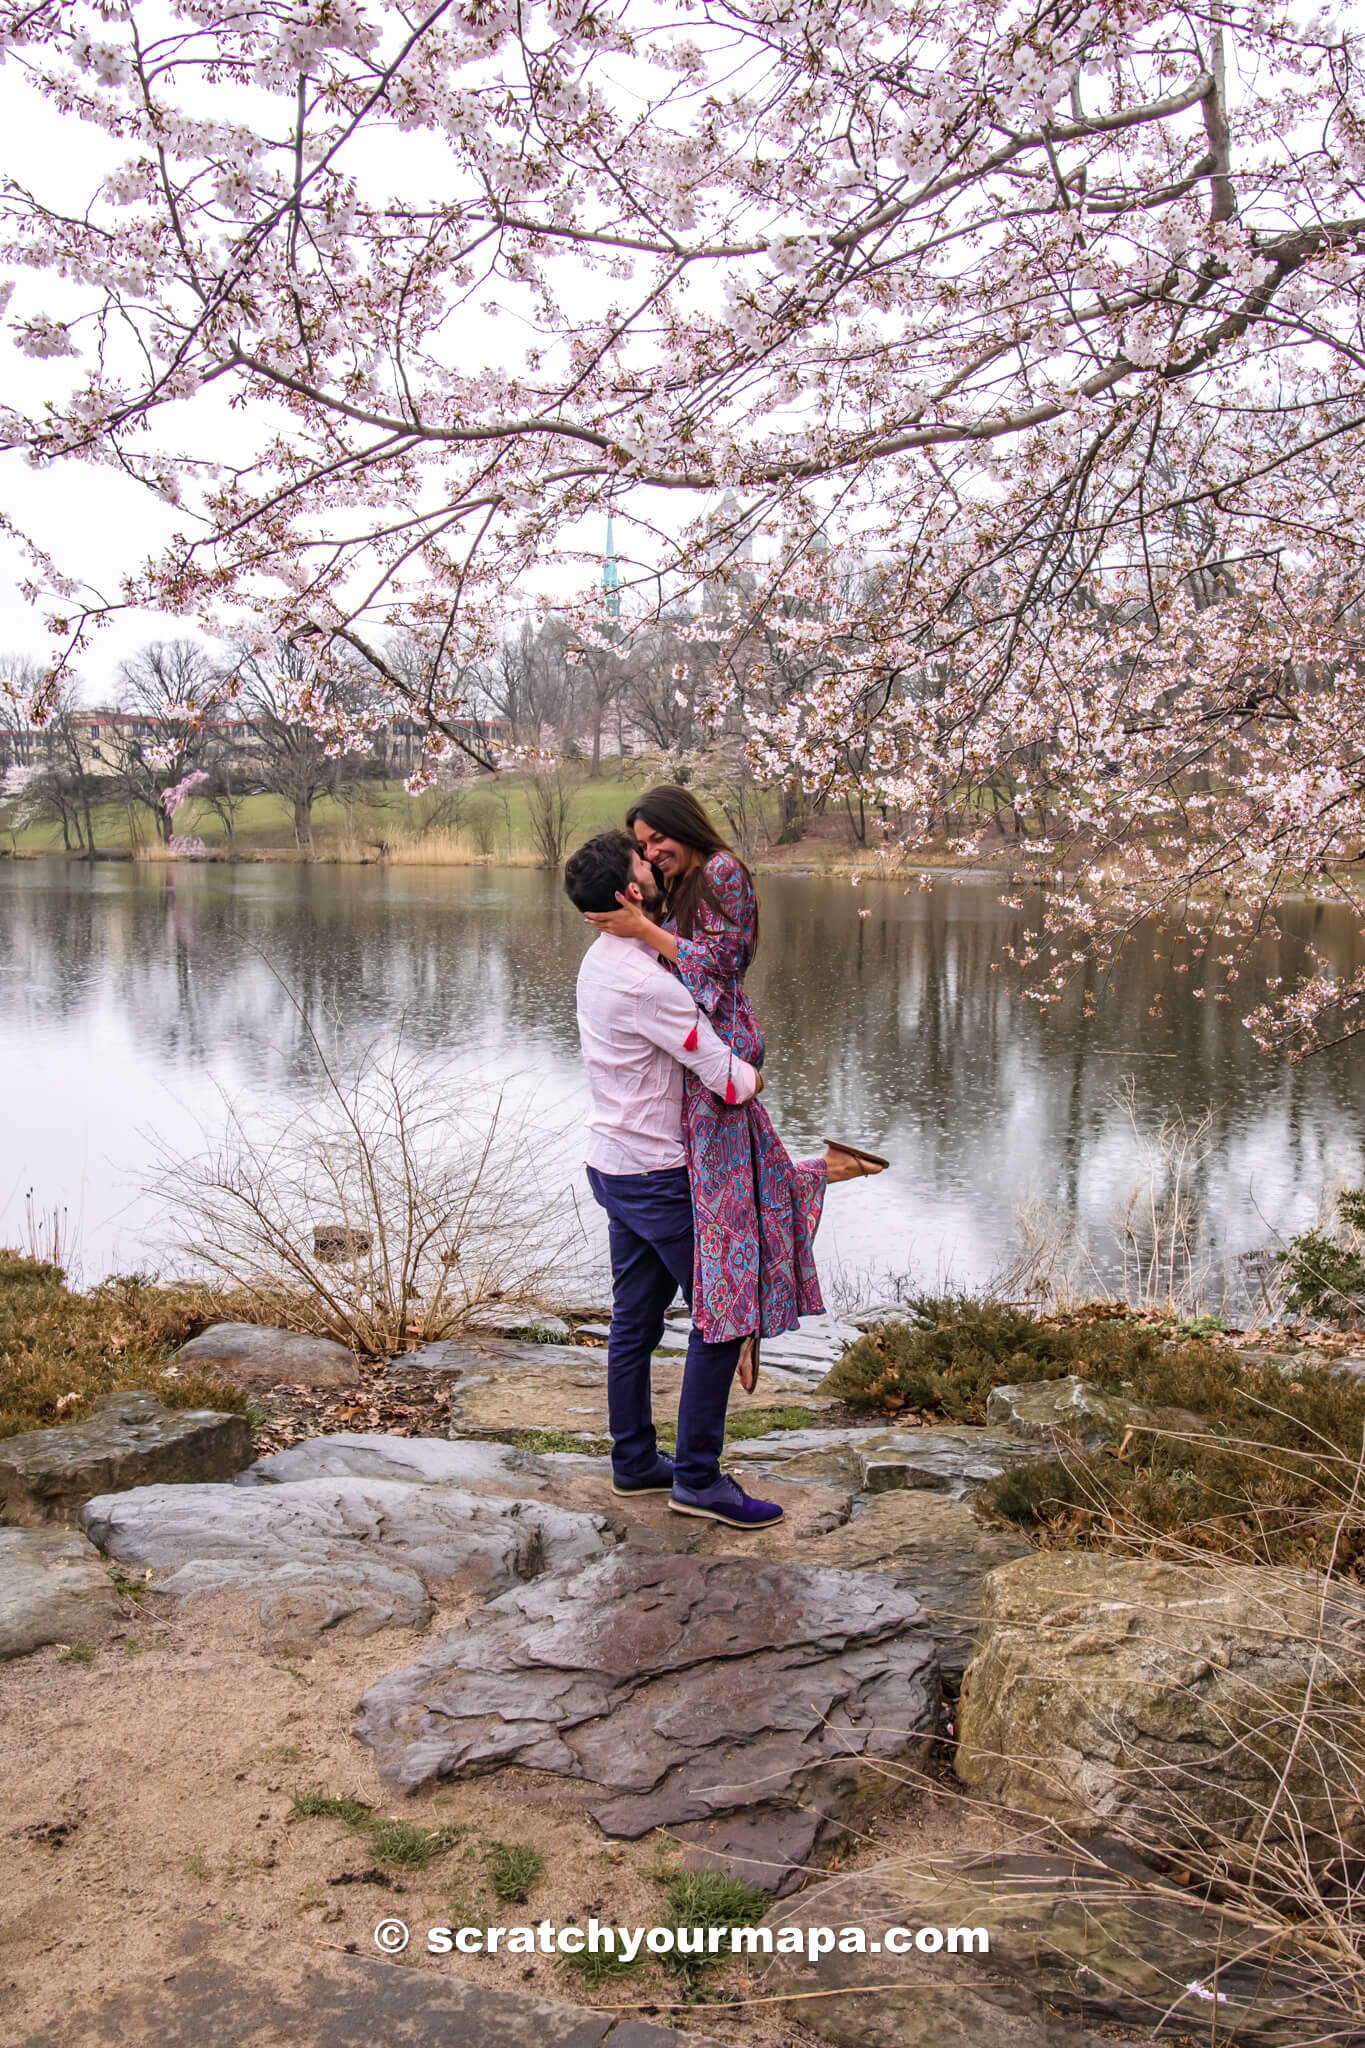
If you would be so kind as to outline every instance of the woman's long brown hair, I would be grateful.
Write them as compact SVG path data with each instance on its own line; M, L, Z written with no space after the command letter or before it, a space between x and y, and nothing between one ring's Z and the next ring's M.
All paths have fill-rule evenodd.
M690 791L680 785L664 784L649 790L628 810L626 824L632 831L638 818L655 831L695 851L700 857L699 864L682 877L665 882L665 907L681 937L691 938L703 902L731 921L705 878L705 863L718 853L728 854L740 867L753 891L753 877L747 865L718 831L704 808ZM758 944L757 896L755 891L754 952Z

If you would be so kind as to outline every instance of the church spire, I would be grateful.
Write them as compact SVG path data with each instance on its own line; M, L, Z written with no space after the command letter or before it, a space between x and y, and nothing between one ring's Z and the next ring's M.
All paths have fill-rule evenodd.
M620 618L620 597L619 592L620 576L615 553L613 517L608 515L606 550L603 567L602 585L605 596L605 608L611 618Z

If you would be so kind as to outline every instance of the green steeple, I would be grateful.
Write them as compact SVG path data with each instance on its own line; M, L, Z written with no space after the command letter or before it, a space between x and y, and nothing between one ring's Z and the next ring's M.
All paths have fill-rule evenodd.
M620 597L619 592L620 576L615 554L613 518L609 514L607 530L606 553L604 561L602 583L605 596L606 611L613 619L620 616Z

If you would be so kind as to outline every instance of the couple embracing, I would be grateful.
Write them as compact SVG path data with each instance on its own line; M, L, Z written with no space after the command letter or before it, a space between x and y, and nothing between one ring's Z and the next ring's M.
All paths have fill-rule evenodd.
M661 784L629 810L626 830L603 833L572 854L565 869L566 893L599 934L582 961L577 988L578 1021L592 1098L587 1177L608 1218L613 1294L608 1360L608 1401L615 1493L669 1492L672 1509L747 1530L780 1520L780 1506L750 1497L720 1466L726 1410L736 1372L747 1390L757 1381L760 1339L797 1328L799 1316L823 1310L812 1246L828 1184L880 1172L887 1162L852 1146L829 1142L822 1158L792 1161L760 1103L764 1039L743 985L758 944L758 904L751 875L688 790ZM649 1367L671 1300L680 1289L693 1313L673 1458L659 1452L652 1417Z

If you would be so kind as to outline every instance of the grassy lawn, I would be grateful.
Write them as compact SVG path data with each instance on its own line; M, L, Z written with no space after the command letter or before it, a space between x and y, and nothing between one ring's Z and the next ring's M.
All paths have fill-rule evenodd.
M351 809L330 796L314 804L312 820L315 855L352 858L384 847L408 849L410 858L425 848L437 860L474 859L484 856L530 860L535 857L527 776L479 777L461 785L453 823L442 823L445 791L409 796L399 781L368 785ZM623 824L627 808L653 778L636 769L625 782L610 774L595 779L571 775L573 799L570 821L570 844L615 824ZM278 796L262 794L245 797L236 813L236 851L241 855L292 853L295 849L289 806ZM126 805L98 804L93 812L97 850L125 854L154 846L153 820L144 809L131 816ZM223 822L207 806L190 798L176 816L179 835L200 838L213 851L227 851L227 834ZM0 844L11 841L20 854L61 853L61 830L55 823L40 823L11 834L0 825Z

